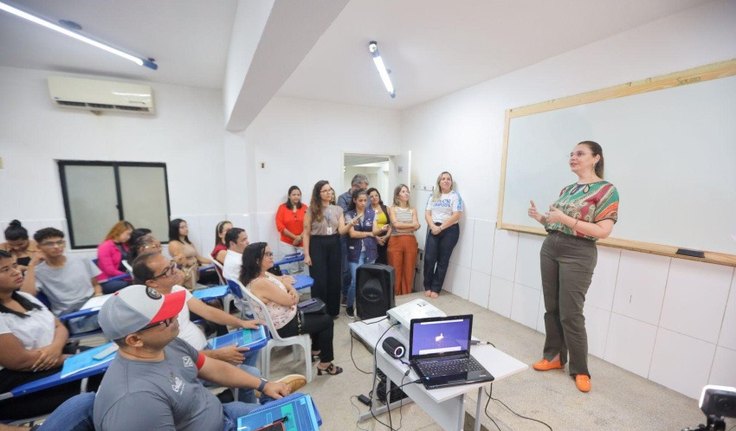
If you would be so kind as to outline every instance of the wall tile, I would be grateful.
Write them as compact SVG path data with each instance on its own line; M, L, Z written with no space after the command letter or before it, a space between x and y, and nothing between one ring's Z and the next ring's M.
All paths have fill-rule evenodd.
M598 249L598 261L594 273L592 282L586 296L586 304L590 304L605 310L612 310L613 301L615 290L620 258L621 256L621 250L600 246Z
M470 271L466 268L450 263L448 271L444 282L443 289L451 292L455 295L467 300L468 298L470 287Z
M610 311L586 304L584 311L584 315L586 319L586 327L587 333L589 354L593 355L600 358L604 358L606 343L608 335L611 312Z
M540 260L539 255L540 250L545 237L535 235L523 234L519 234L516 262L515 276L514 281L518 283L541 290Z
M471 267L474 270L490 275L492 266L493 256L493 250L495 227L493 222L484 220L475 220L475 228L473 244Z
M470 278L468 299L472 302L483 307L487 307L491 281L491 275L479 271L471 270L470 273Z
M713 344L717 343L734 268L720 265L708 264L679 259L673 259L670 268L660 322L660 327L697 338Z
M518 243L518 233L506 230L495 230L492 271L492 275L505 279L509 281L514 281L516 256Z
M715 351L715 345L684 335L660 328L658 331L649 374L649 379L693 398L698 398L703 386L707 384Z
M458 265L468 268L471 267L474 240L475 220L470 218L461 219L460 226L460 236L457 244L451 255L450 261Z
M513 300L510 318L531 328L536 330L540 303L540 295L539 290L516 283L514 283Z
M511 313L511 307L513 298L514 282L495 276L491 276L491 284L488 305L489 309L505 317L510 317Z
M719 346L717 347L709 379L708 384L736 387L736 365L736 350L727 349Z
M736 275L732 275L732 279L729 296L720 332L718 344L721 346L728 348L732 350L736 350Z
M604 359L627 370L646 378L648 374L651 359L657 330L655 326L614 313L611 316L604 355Z
M658 324L663 301L670 258L648 254L623 251L619 268L613 305L613 312L646 322L654 325Z

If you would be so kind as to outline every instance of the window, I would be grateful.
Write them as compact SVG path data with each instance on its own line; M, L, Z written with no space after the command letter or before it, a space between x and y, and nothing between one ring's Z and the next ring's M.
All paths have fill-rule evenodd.
M166 167L165 163L72 161L63 160L58 162L65 210L69 232L69 240L73 249L94 248L103 241L110 228L119 220L127 220L136 227L150 228L158 239L164 240L168 239L168 225L170 213Z

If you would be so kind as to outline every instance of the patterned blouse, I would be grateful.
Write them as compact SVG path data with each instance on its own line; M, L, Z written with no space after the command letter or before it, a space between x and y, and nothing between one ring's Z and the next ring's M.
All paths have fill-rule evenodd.
M276 329L281 329L293 319L296 315L296 305L292 306L283 306L272 301L266 304L265 304ZM275 276L269 273L265 274L267 280L272 283L285 292L287 292L285 285ZM264 318L266 316L261 316L256 313L258 318L265 321Z
M618 216L619 197L618 192L614 185L606 181L599 181L591 184L580 184L574 183L563 188L553 206L559 209L568 216L587 222L596 223L602 220L609 219L616 223ZM561 223L548 223L544 228L549 232L556 230L566 234L596 241L595 237L587 236L573 230Z

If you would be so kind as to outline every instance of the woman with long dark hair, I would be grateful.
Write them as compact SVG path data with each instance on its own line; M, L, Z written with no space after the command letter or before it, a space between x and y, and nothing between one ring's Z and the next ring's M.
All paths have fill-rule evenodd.
M349 267L351 275L351 282L348 288L346 299L346 313L348 317L354 318L354 305L356 290L356 273L359 266L366 263L374 263L377 257L377 243L373 232L375 214L373 210L367 203L368 199L366 190L357 189L353 194L349 208L345 215L349 228L349 233L347 257Z
M564 368L569 356L569 373L575 380L576 387L584 393L591 390L590 375L587 365L587 336L583 311L585 296L590 285L597 260L596 241L609 236L618 217L619 198L617 189L610 183L603 180L604 170L604 159L601 145L592 141L583 141L576 145L570 154L569 163L570 169L577 177L577 181L563 188L557 200L549 207L549 211L541 214L531 200L528 215L543 225L548 233L540 252L540 260L545 310L545 341L542 359L532 365L537 372Z
M313 189L309 210L305 212L304 227L304 263L311 267L310 274L314 281L311 292L313 296L323 300L327 307L327 313L336 318L339 314L341 285L341 250L339 236L347 233L350 226L345 224L343 209L331 203L334 198L334 191L327 180L321 180L316 183Z
M298 186L292 185L288 190L286 202L282 203L278 209L275 218L277 229L280 234L280 240L278 244L278 257L282 258L286 255L299 252L303 252L303 242L304 220L308 206L302 202L302 193Z
M24 278L13 256L7 252L0 249L0 347L0 393L5 393L22 384L37 380L56 373L61 369L64 361L73 351L68 350L67 345L69 333L63 324L39 301L34 296L18 290L22 285ZM79 382L73 382L41 391L32 395L0 401L0 421L13 420L48 414L67 399L79 393L80 389ZM94 383L93 389L99 384L100 378L95 378L89 383Z
M0 245L0 249L9 252L14 258L22 271L26 270L34 254L39 252L38 244L34 241L29 239L28 231L23 227L20 221L16 220L12 220L4 232L6 242Z
M277 277L267 271L274 265L273 253L266 243L260 242L248 245L243 253L240 280L243 285L250 289L251 293L263 302L280 336L288 337L300 334L310 334L312 341L312 356L320 358L317 365L318 375L335 375L343 372L342 368L333 364L334 357L333 344L333 320L328 314L306 314L301 316L297 309L299 295L290 283L288 279ZM256 315L258 319L265 320L265 316Z
M219 277L214 267L209 271L199 274L198 270L200 265L207 265L213 263L210 259L200 255L188 237L189 230L187 222L179 217L171 221L169 225L169 242L168 247L170 256L179 264L186 275L185 282L185 286L191 289L195 287L197 282L207 285L219 283Z
M382 200L380 193L376 188L368 188L367 193L370 207L375 214L374 221L373 233L375 237L377 246L377 257L375 262L381 264L387 264L387 249L391 232L390 225L391 221L389 211L387 207Z
M227 220L224 220L217 223L215 230L215 240L214 242L215 246L210 254L212 258L221 264L224 264L224 260L227 253L228 246L225 242L224 238L227 233L233 226L231 222Z

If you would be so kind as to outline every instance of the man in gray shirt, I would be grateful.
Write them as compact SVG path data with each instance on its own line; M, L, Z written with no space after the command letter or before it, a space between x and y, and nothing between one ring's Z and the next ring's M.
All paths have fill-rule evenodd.
M237 418L255 409L259 405L234 402L223 404L200 383L200 378L225 386L256 389L273 398L281 398L293 390L285 384L257 378L228 363L203 355L184 341L177 338L179 325L176 317L184 306L186 296L183 290L163 296L154 289L141 285L131 285L117 292L105 303L100 312L99 321L105 335L119 346L119 351L107 371L96 396L93 412L95 428L108 431L137 430L187 430L195 431L236 430Z
M52 312L57 316L78 310L92 295L102 295L102 289L96 278L101 272L91 260L69 257L64 254L65 246L64 233L56 228L49 227L40 230L33 234L41 252L32 258L25 275L24 283L21 290L36 296L39 289L46 295L50 303Z

